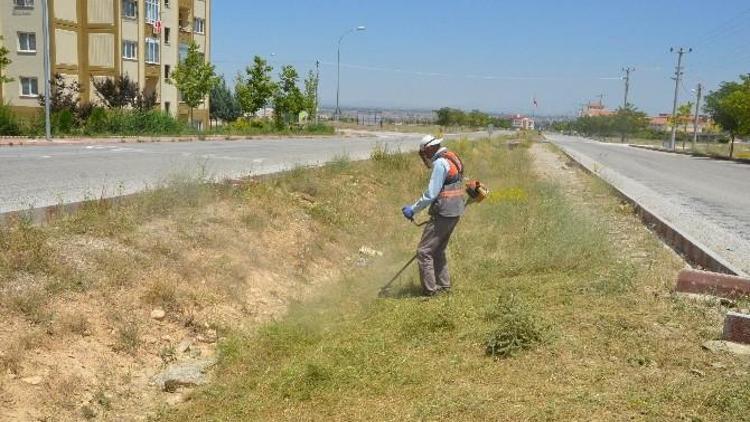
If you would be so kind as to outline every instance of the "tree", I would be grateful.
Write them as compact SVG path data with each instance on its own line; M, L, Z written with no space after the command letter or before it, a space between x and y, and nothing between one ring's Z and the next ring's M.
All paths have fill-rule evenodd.
M737 135L750 135L750 74L745 75L740 75L740 82L723 82L720 86L718 90L712 92L706 96L706 101L704 109L719 126L730 134L730 148L729 157L733 157L735 139Z
M204 102L212 87L219 82L215 72L215 66L206 61L204 55L200 52L196 43L191 41L186 57L173 70L169 81L174 84L180 92L182 101L189 107L189 122L192 127L193 124L193 110Z
M97 96L103 102L105 106L111 109L121 109L129 107L139 111L148 111L153 109L157 104L157 97L155 92L147 93L146 90L140 91L137 83L133 81L126 75L113 78L95 79L93 83Z
M693 109L694 104L691 102L689 102L678 106L676 114L674 119L670 116L668 119L670 125L674 127L678 128L682 125L683 133L682 139L683 143L683 150L685 147L685 141L687 134L688 125L691 120Z
M282 67L278 88L274 95L274 116L277 126L280 127L291 121L304 109L305 105L304 96L297 85L299 78L297 71L293 66L288 65Z
M104 103L106 107L114 109L121 109L128 106L132 106L136 98L139 94L138 84L126 75L113 78L95 79L93 83L96 93L100 100Z
M605 118L604 120L612 120L611 124L603 124L603 127L611 127L613 132L621 134L624 137L648 128L648 118L646 114L636 109L632 104L628 104L627 106L618 108L615 114L611 116L599 116Z
M304 82L304 110L306 110L311 118L315 118L317 115L318 105L317 90L318 92L319 79L316 73L310 70Z
M679 106L677 112L678 123L683 125L683 132L687 134L687 128L692 116L694 103L689 102Z
M69 82L58 72L50 82L50 111L54 113L65 110L71 111L71 113L75 112L78 108L80 97L80 85L78 81ZM44 95L39 95L38 100L40 106L45 107L47 99Z
M242 115L241 107L238 100L227 87L225 79L221 77L219 82L212 89L210 93L210 115L212 119L219 120L219 119L225 122L230 122L234 121Z
M0 90L3 89L1 85L5 83L12 82L14 79L5 76L5 70L12 62L8 56L10 51L4 46L0 46ZM3 41L3 37L0 35L0 41Z
M243 112L255 115L261 109L267 106L276 91L276 85L272 80L271 73L273 69L264 59L256 55L253 59L253 66L246 68L244 77L238 74L235 90L236 95Z
M444 107L436 111L437 117L437 121L438 125L445 126L452 126L456 125L459 126L463 125L467 123L467 116L465 112L461 110L447 107Z
M149 111L155 108L158 104L157 100L157 96L156 92L146 93L145 88L143 91L139 92L132 101L131 105L133 109L140 111Z

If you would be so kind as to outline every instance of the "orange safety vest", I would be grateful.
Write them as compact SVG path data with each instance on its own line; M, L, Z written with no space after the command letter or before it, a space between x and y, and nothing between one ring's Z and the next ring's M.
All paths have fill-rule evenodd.
M437 214L446 217L458 217L462 215L464 210L465 205L463 197L464 193L463 184L462 185L464 167L462 162L455 152L445 151L438 156L447 160L449 164L449 169L442 189L437 199L432 205L429 213L433 215Z
M451 151L446 151L442 153L441 152L440 157L448 160L449 164L449 170L446 178L445 185L454 183L460 179L463 175L463 164L458 155Z

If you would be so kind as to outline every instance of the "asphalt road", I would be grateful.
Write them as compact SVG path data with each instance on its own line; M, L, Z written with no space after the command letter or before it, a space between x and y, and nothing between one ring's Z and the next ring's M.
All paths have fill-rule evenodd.
M745 274L750 274L750 165L646 150L623 145L602 143L580 138L547 133L548 139L574 156L588 162L587 168L595 168L600 175L653 212L669 222L680 231L697 240Z
M74 145L6 147L0 148L0 213L80 201L85 199L114 196L136 192L176 177L193 177L203 174L218 179L273 173L300 165L318 165L344 155L354 160L367 158L376 145L406 151L415 150L422 135L378 133L359 137L267 139L205 142Z

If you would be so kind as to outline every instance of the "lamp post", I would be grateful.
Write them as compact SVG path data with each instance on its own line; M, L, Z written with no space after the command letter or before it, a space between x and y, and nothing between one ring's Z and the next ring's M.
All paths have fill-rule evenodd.
M340 92L340 56L341 44L346 35L356 31L362 31L366 30L366 26L358 26L348 30L341 35L338 40L337 57L337 81L336 100L336 104L335 117L338 122L341 112L339 104Z
M50 23L49 16L48 0L42 0L41 4L43 19L43 24L42 28L43 32L44 51L43 60L44 72L45 126L45 137L47 141L51 141L51 104L50 106L51 89L50 85L51 77L50 40L49 27Z

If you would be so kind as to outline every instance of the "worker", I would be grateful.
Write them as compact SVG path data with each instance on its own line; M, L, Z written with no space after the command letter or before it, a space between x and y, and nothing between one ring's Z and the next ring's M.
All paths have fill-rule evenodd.
M463 164L458 156L442 145L442 139L427 135L420 141L419 154L425 165L432 170L428 187L417 202L403 207L402 212L405 218L413 221L415 214L428 207L431 218L425 227L417 251L417 258L419 266L422 289L425 297L450 292L451 285L446 256L446 249L452 233L465 209L462 181L463 177Z

